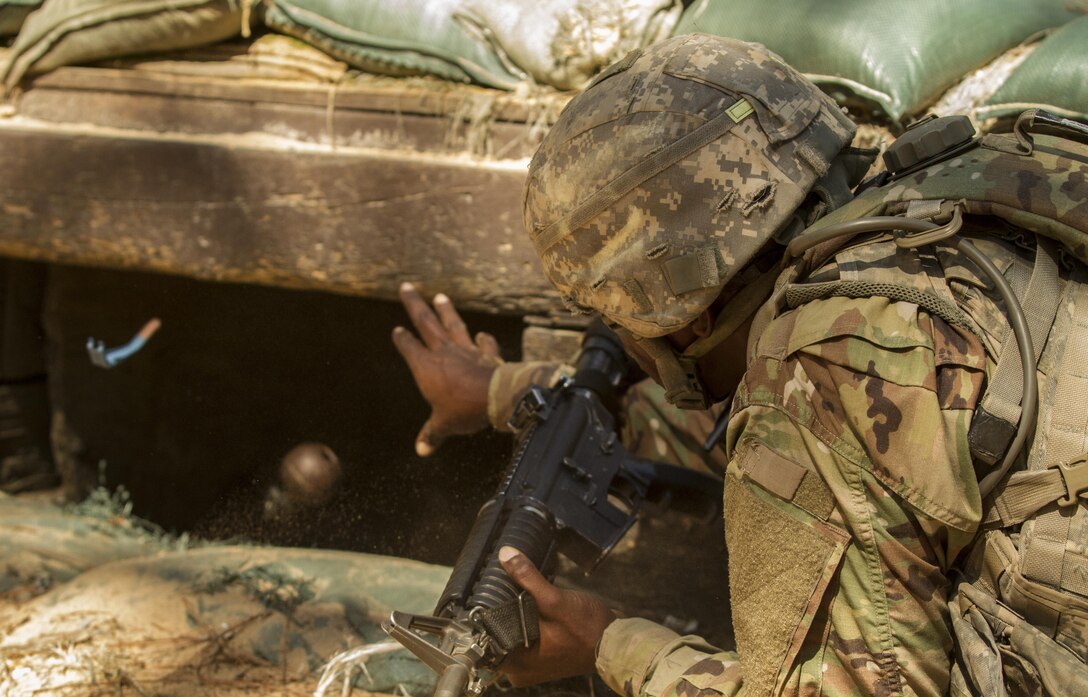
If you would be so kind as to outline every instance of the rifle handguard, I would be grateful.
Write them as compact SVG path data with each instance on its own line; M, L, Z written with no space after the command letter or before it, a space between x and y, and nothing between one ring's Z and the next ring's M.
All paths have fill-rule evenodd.
M518 647L529 648L539 640L539 613L535 601L528 593L522 592L515 599L497 607L481 609L475 616L504 654Z

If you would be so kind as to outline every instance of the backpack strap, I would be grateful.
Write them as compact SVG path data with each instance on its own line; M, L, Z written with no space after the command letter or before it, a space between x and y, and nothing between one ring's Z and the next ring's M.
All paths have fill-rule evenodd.
M1043 470L1025 471L1012 473L996 492L983 520L983 525L1007 528L1023 523L1044 507L1056 503L1063 507L1077 504L1080 499L1088 499L1088 455L1070 463L1062 463Z
M1019 350L1013 332L1009 330L1002 345L995 370L991 376L984 396L973 417L968 439L973 454L988 465L993 465L1002 459L1015 435L1020 416L1024 377ZM1041 235L1037 240L1037 253L1030 280L1023 293L1018 293L1027 322L1036 357L1040 356L1056 315L1064 284L1059 277L1057 244Z

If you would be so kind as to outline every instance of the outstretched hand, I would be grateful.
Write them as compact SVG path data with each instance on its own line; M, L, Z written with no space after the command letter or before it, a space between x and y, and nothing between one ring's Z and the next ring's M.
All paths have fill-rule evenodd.
M512 579L532 596L538 607L540 618L540 639L532 648L513 651L501 665L501 669L514 686L518 687L594 672L596 647L605 629L618 616L601 599L588 593L559 588L548 581L525 555L510 547L503 547L499 553L500 562Z
M411 319L420 339L403 327L395 327L392 336L395 346L408 364L418 388L431 407L431 414L416 438L416 452L423 457L431 455L448 436L474 433L488 426L487 403L488 389L493 372L501 362L499 346L494 337L484 332L477 333L474 340L470 337L466 326L450 299L443 294L435 295L433 311L410 282L400 286L400 298Z

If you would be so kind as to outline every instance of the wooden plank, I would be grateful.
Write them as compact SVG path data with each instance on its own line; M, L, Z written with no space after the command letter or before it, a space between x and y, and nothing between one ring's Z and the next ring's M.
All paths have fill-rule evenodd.
M372 77L334 85L311 81L232 79L161 73L152 70L70 67L33 79L18 100L18 113L27 118L56 123L80 123L145 131L220 134L225 133L266 132L316 142L454 152L509 159L531 157L541 134L536 122L553 118L566 99L558 94L528 102L496 90L432 81L409 81Z
M169 74L147 69L69 66L27 80L25 92L50 90L69 91L121 92L236 101L266 101L324 106L332 85L315 82L276 80L227 79L210 76ZM496 119L522 122L530 120L533 104L508 92L434 79L405 79L365 75L335 85L337 105L351 109L382 110L431 115L451 114L465 99L496 101ZM555 94L545 98L561 106L569 97Z
M287 103L192 99L156 94L150 95L126 92L98 92L71 90L34 90L23 97L19 106L20 116L46 122L74 124L79 123L139 131L196 134L226 134L265 133L312 143L335 143L339 146L365 145L372 148L480 155L499 153L506 158L527 158L536 146L525 124L498 122L476 126L459 118L433 116L378 110L326 109L325 103L319 106Z
M422 281L427 291L444 290L465 308L494 312L549 314L561 310L554 290L543 277L522 226L520 205L525 161L501 163L361 148L330 148L278 141L260 135L189 137L34 124L16 119L0 122L0 255L43 261L166 272L208 280L266 284L392 299L402 280Z

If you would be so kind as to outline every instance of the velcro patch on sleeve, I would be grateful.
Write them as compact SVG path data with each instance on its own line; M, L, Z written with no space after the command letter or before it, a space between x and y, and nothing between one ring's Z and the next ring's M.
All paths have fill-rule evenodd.
M771 695L797 657L839 564L849 538L846 533L816 519L807 520L786 510L788 504L772 505L749 484L731 475L725 485L725 515L732 611L737 647L743 670L746 695Z
M834 499L828 487L816 473L780 455L773 450L760 443L752 443L742 451L738 461L738 465L747 478L774 495L786 501L790 501L812 515L823 520L827 520L834 507Z

